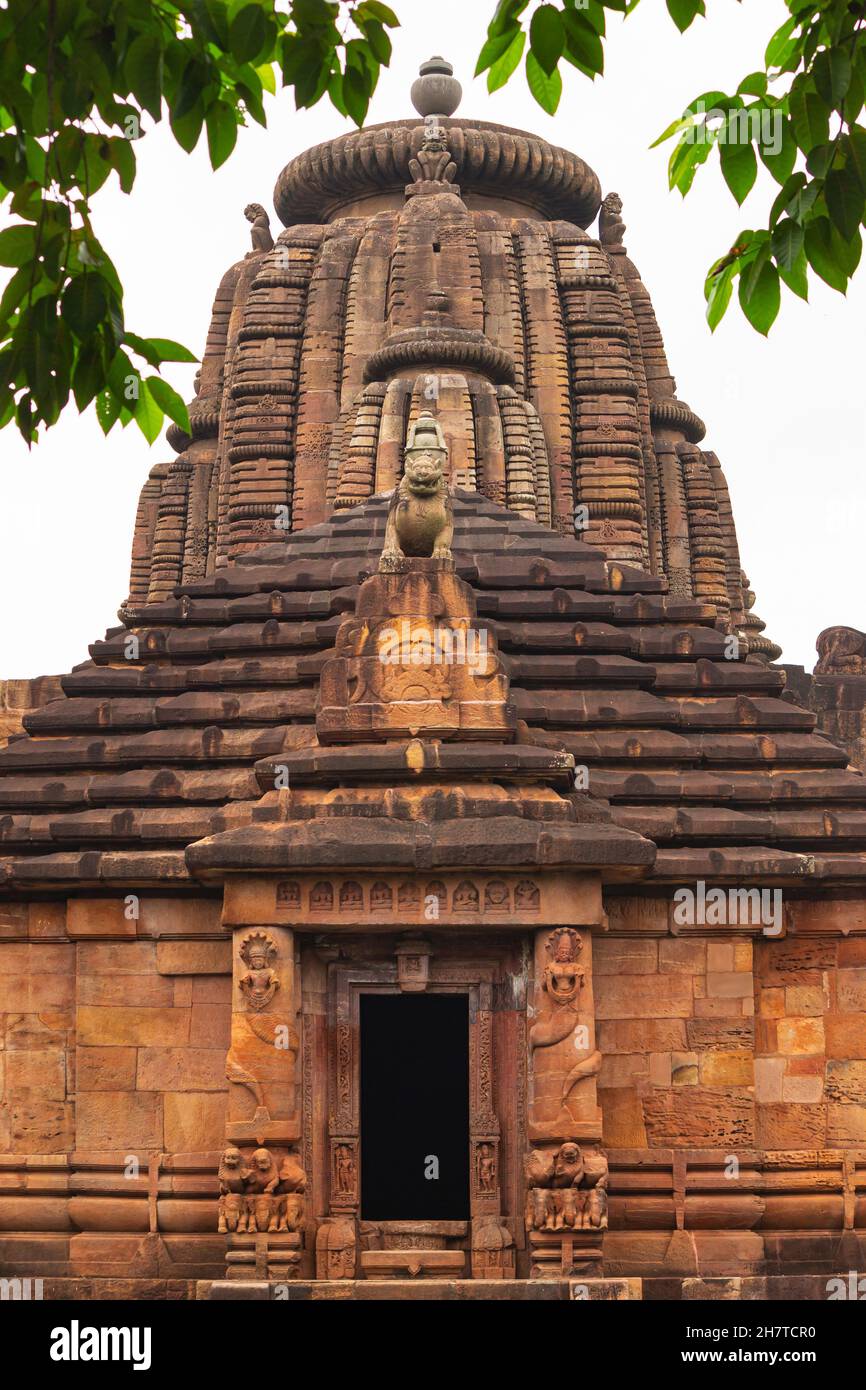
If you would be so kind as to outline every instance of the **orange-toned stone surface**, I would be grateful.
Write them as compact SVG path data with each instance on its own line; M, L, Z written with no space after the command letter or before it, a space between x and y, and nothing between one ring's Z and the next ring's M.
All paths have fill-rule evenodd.
M443 1277L454 1296L567 1297L575 1279L608 1298L638 1296L653 1280L664 1297L805 1297L866 1255L866 779L854 770L860 650L845 629L824 633L816 685L835 691L826 719L791 699L742 570L727 487L698 415L677 398L649 297L625 249L622 206L579 158L515 131L459 118L448 66L434 59L415 90L419 117L343 137L293 160L277 182L278 236L260 205L248 205L253 247L222 278L187 435L170 430L176 460L154 468L141 496L123 619L54 690L0 695L14 737L0 753L0 1275L42 1277L55 1296L232 1297L291 1281L299 1297L427 1297ZM398 1192L409 1105L385 1093L390 1146L377 1158L365 1104L365 1000L405 1008L456 999L467 1018L452 1037L433 1029L413 1055L395 1022L389 1052L414 1074L467 1048L447 1088L466 1164L454 1212L369 1212L370 1172Z

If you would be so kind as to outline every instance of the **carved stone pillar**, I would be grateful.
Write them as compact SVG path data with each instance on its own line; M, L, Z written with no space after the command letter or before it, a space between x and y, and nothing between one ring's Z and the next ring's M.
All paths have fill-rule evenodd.
M219 1230L228 1236L228 1278L233 1279L293 1278L300 1274L304 1241L306 1175L294 1146L301 1135L295 1070L299 1049L295 987L294 934L288 927L235 928L233 943L233 990L231 1041L225 1071L230 1083L226 1132L227 1145L220 1168Z
M535 1277L600 1272L603 1232L607 1224L607 1162L600 1148L601 1126L596 1081L602 1058L595 1045L595 1022L592 983L592 938L589 930L561 927L537 931L535 938L534 985L529 1034L530 1066L528 1137L535 1146L526 1160L527 1193L525 1218Z

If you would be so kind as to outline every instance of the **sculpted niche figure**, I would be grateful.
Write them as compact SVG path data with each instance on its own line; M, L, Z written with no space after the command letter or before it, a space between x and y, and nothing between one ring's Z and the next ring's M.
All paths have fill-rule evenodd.
M444 474L447 450L441 427L429 412L423 412L410 430L405 456L405 471L392 497L387 522L384 546L378 569L383 572L397 571L405 557L429 557L450 561L453 536L453 518L450 494Z
M280 985L279 978L271 967L278 951L271 938L262 932L251 933L245 938L240 949L240 954L248 969L239 982L239 986L245 997L250 1008L257 1012L262 1010L269 1004Z

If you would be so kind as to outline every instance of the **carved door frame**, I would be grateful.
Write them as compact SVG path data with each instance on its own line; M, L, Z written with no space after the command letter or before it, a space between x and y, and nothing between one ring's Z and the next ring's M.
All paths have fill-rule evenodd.
M362 994L398 994L408 991L397 959L374 963L331 962L328 969L328 1020L330 1041L328 1075L328 1197L330 1212L360 1218L360 999ZM469 1049L469 1122L470 1218L500 1214L500 1125L495 1110L495 1073L493 1011L493 988L498 968L494 961L444 959L429 957L424 992L462 994L468 997ZM492 1146L495 1177L493 1184L482 1182L479 1166L482 1143ZM348 1191L344 1173L350 1167L355 1179ZM352 1161L346 1164L346 1149Z

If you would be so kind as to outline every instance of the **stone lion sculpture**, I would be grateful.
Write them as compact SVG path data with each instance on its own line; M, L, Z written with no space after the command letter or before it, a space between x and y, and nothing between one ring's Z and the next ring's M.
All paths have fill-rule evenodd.
M428 557L450 561L453 536L453 517L451 499L444 473L447 449L441 427L429 412L423 412L410 430L405 456L404 474L393 494L387 520L384 546L379 566L380 572L396 571L406 557Z

